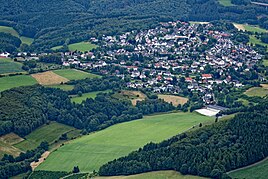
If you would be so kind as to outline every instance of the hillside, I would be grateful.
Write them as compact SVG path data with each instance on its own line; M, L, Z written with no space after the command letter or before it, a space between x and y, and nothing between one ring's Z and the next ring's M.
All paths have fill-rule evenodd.
M267 28L267 17L263 16L268 14L264 7L255 5L241 1L243 5L231 6L223 6L216 0L183 0L179 1L175 0L126 0L122 1L116 0L89 1L85 0L65 0L61 1L53 0L49 0L44 3L40 3L35 0L15 0L7 1L1 0L0 15L0 25L11 26L15 28L21 36L36 37L31 49L49 49L56 46L67 45L71 43L79 42L87 40L91 37L99 37L103 34L108 34L112 35L126 31L150 27L162 21L175 20L184 20L207 21L225 19L241 23L246 23L256 24Z

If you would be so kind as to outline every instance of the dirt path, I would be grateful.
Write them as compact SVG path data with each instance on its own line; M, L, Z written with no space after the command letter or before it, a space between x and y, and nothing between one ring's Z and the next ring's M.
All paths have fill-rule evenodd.
M44 162L45 159L49 156L50 152L49 151L45 151L42 155L41 158L39 158L38 162L33 162L29 165L31 166L33 171L34 171L35 168L39 166L42 162Z
M266 157L266 158L260 161L250 165L240 168L227 172L227 174L234 172L235 172L245 169L253 167L267 160L268 160L268 157Z

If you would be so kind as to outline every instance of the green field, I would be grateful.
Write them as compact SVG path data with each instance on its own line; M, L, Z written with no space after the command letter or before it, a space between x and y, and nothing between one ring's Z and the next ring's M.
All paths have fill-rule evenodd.
M81 97L77 96L71 98L71 101L77 103L81 104L82 102L83 101L87 99L87 98L91 98L94 99L97 95L98 93L105 92L103 93L107 92L106 93L110 91L111 90L107 90L105 91L99 91L86 93L82 94L82 95Z
M229 176L233 177L231 178L244 179L267 179L268 173L268 159L266 158L267 159L262 162L258 163L249 167L229 173Z
M29 75L16 75L18 76L13 76L1 77L0 80L0 92L2 91L16 87L23 86L27 86L32 85L37 83L37 82L34 78Z
M89 43L90 42L79 42L81 43L76 43L68 45L68 47L70 51L74 51L77 50L82 52L89 51L97 47L97 45Z
M267 44L263 42L259 39L258 40L255 36L251 35L250 34L249 38L250 36L249 43L252 43L254 45L259 44L257 45L267 46L268 44Z
M76 80L88 78L96 78L100 77L100 76L93 74L82 71L77 70L73 69L64 69L62 70L58 70L52 71L55 73L61 76L70 80Z
M76 130L75 128L62 124L55 122L50 122L50 124L48 125L46 124L35 130L24 138L27 139L23 141L14 145L15 147L24 151L33 149L37 147L42 141L46 141L50 144L51 144L56 140L64 133L74 130Z
M268 95L268 89L267 89L260 87L255 87L251 88L245 92L246 95L251 96L258 96L263 97L267 95Z
M219 0L219 3L224 6L233 6L235 5L231 3L231 0Z
M243 24L244 27L246 31L255 32L262 33L266 33L267 31L268 30L258 27L260 26L256 26L245 24Z
M14 28L5 26L0 26L0 32L8 33L12 35L21 39L22 43L29 45L35 40L33 39L28 37L20 36L16 30Z
M45 87L58 88L64 91L69 91L73 89L75 87L72 85L68 85L64 84L60 85L62 84L58 85L50 85Z
M164 114L144 117L143 119L123 123L112 126L108 128L74 140L60 148L56 151L52 152L45 162L40 165L36 170L59 171L71 171L75 165L79 166L81 172L90 172L94 170L98 170L100 166L107 162L119 157L124 156L151 141L154 142L159 142L191 128L201 122L211 121L215 119L203 116L196 113L170 113L168 114Z
M23 72L24 72L21 67L22 67L22 64L18 62L14 62L14 61L8 58L0 58L0 74L14 73Z
M62 48L63 48L62 44L61 46L56 46L50 49L54 50L58 50Z
M268 65L268 60L266 59L264 60L263 61L263 65L267 67Z
M203 178L203 177L188 175L183 175L175 171L171 171L172 170L168 171L160 171L144 173L135 175L126 176L122 176L104 177L98 177L95 179L199 179Z

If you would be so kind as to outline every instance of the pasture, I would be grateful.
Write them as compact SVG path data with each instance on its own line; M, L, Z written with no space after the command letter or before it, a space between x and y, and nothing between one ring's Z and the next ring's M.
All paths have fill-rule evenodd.
M78 70L74 69L62 69L60 70L56 70L52 72L57 73L55 74L59 75L69 80L78 80L88 78L98 78L101 76L93 74Z
M111 91L112 90L107 90L105 91L98 91L86 93L83 93L82 96L75 96L71 98L71 101L76 103L80 104L85 100L89 98L95 99L95 97L96 97L98 93L107 93Z
M245 167L234 171L229 173L229 176L233 177L231 178L246 179L266 179L268 174L268 158L264 159L266 160L257 163L250 166Z
M241 24L233 23L234 26L239 30L243 31L247 31L255 33L256 32L261 33L265 33L268 31L265 29L261 28L258 26L251 25L247 24Z
M10 89L15 87L26 86L32 85L37 83L37 82L34 78L29 75L16 75L18 76L13 76L1 77L0 80L0 92L5 90Z
M134 106L136 105L138 101L142 101L146 99L147 97L146 95L139 91L123 90L122 91L118 91L120 92L114 94L113 97L120 99L127 99L131 101Z
M68 45L69 50L72 51L77 51L75 50L83 52L93 50L91 49L97 48L97 45L93 44L89 42L79 42L81 43L76 43Z
M219 0L219 3L224 6L233 6L235 5L231 3L231 0Z
M62 44L61 46L57 46L50 48L53 50L58 50L62 48L63 48Z
M57 140L58 140L60 136L64 133L66 133L77 129L74 128L60 123L54 122L50 122L50 124L48 125L46 124L42 126L35 130L24 138L26 139L14 145L17 148L24 151L33 149L37 147L42 141L46 141L50 144L51 144Z
M100 166L116 158L122 157L152 141L153 142L160 142L163 140L185 131L202 122L214 121L213 118L202 116L196 113L169 113L159 115L147 116L142 119L118 124L105 129L82 137L69 142L50 154L46 161L39 165L36 170L57 171L71 171L74 166L79 166L80 171L85 172L91 172L94 170L98 170Z
M249 44L257 45L256 44L258 45L267 46L268 44L267 44L263 42L259 39L257 39L254 35L250 35L249 38Z
M0 74L6 74L15 73L24 72L24 70L22 70L22 64L18 62L14 62L14 61L8 58L0 58Z
M183 104L187 103L188 99L189 98L179 97L181 96L169 95L158 95L159 100L160 99L164 99L163 100L169 103L171 103L175 106L178 106L179 104L183 105Z
M68 79L61 76L51 71L46 71L48 72L45 72L33 74L31 76L37 80L39 84L44 85L51 85L64 83L69 81Z
M263 97L267 95L268 95L268 88L264 87L254 87L249 89L244 93L248 96L256 96Z
M96 177L96 179L202 179L203 177L188 175L183 175L178 172L170 170L166 170L168 171L161 171L149 172L135 175L125 176L121 176L103 177Z
M22 44L26 44L28 45L33 44L31 43L35 40L33 39L28 37L20 36L16 30L14 28L5 26L0 26L0 32L8 33L16 37L20 38L20 39L22 42Z

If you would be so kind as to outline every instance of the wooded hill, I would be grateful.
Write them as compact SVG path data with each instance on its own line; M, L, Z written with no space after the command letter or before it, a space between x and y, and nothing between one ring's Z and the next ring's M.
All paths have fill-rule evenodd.
M189 174L215 178L229 178L225 173L231 170L246 166L261 160L268 156L268 102L266 99L266 102L250 108L247 112L236 115L233 119L217 123L192 132L185 133L174 137L159 144L150 143L138 150L125 157L123 157L108 163L100 168L99 174L104 176L125 175L135 174L152 171L163 170L176 170L184 174Z
M103 34L112 35L118 34L122 32L151 27L160 22L172 20L181 20L208 21L224 19L241 23L257 24L265 28L268 28L268 12L265 7L254 5L245 0L238 1L236 6L225 7L219 4L218 0L125 0L103 0L99 1L79 0L64 0L60 1L54 0L41 1L33 0L11 0L7 1L1 0L0 15L0 25L13 26L21 35L29 37L34 37L35 41L32 45L32 49L44 50L59 45L63 45L89 39L91 37L99 37Z

